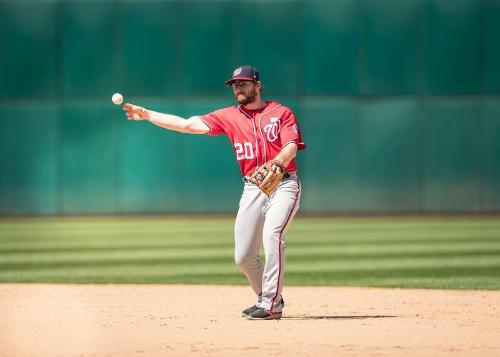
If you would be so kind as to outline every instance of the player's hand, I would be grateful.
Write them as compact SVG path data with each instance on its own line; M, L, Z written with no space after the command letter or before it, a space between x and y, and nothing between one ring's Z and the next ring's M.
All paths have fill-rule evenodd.
M148 120L149 118L149 112L145 108L128 103L127 103L123 106L122 110L126 111L126 115L128 120Z
M285 171L285 167L283 162L276 160L275 160L271 162L271 170L280 173L284 173Z
M272 160L259 167L249 179L253 183L259 187L267 196L271 196L277 188L283 181L286 171L283 162L276 160Z

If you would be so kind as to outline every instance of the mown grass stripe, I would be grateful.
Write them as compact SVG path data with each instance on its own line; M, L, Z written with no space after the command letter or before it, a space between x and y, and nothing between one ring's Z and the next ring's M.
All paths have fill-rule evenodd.
M438 242L432 245L426 244L410 244L390 245L386 246L379 244L366 244L362 246L350 245L343 245L307 246L301 247L297 245L287 248L288 255L307 256L329 256L333 257L345 255L349 255L355 257L363 257L364 255L389 254L405 255L410 254L426 254L427 252L439 254L446 253L452 253L461 254L474 251L477 252L490 252L495 255L500 248L500 242L483 243L477 242L467 242L451 245ZM197 255L204 252L208 254L212 252L232 252L233 246L225 244L221 245L216 244L203 247L198 247L187 245L148 245L116 246L112 245L92 246L59 247L31 249L31 250L22 249L2 252L3 257L43 256L49 254L64 254L68 256L74 256L85 255L91 253L95 253L132 252L139 254L146 252L163 252L167 254L190 254Z
M480 276L498 277L498 265L485 265L481 266L471 265L462 265L458 266L445 266L437 268L436 266L404 267L388 267L374 270L367 268L333 269L322 271L313 270L307 271L296 271L292 270L286 273L286 277L293 276L303 276L308 278L303 281L320 276L323 278L327 277L336 278L369 278L373 279L384 278L407 277L419 278L440 277ZM224 264L209 266L205 269L200 266L192 270L189 263L180 265L181 270L177 271L167 269L169 264L144 264L144 262L135 262L131 265L125 264L117 264L120 270L113 269L114 265L110 264L104 264L101 266L76 266L66 267L71 274L84 275L93 275L98 272L105 272L112 275L130 274L138 276L149 273L155 272L157 274L166 276L183 275L187 272L196 272L197 275L213 275L214 273L231 272L230 274L240 274L235 268L231 269L226 269ZM41 275L52 274L62 274L67 270L52 266L39 270L35 274ZM7 273L4 270L2 274Z
M201 238L207 235L223 234L232 236L233 229L233 225L229 226L223 226L199 228L194 228L186 227L180 228L166 227L155 229L128 229L125 227L109 229L102 229L102 228L79 230L73 229L52 231L40 229L30 230L9 231L0 229L0 237L10 237L20 239L28 239L48 237L53 238L71 236L78 237L83 236L87 237L114 236L117 238L141 235L151 235L166 236L170 235L189 236L197 235ZM500 230L500 225L477 228L450 226L428 227L401 227L397 229L379 227L375 227L368 229L362 227L346 230L327 226L321 229L315 226L294 227L289 230L295 235L312 234L331 236L346 235L363 235L369 233L370 236L375 235L388 235L392 236L396 235L401 236L413 235L417 236L428 235L435 237L446 235L448 236L457 234L460 235L475 233L480 234L494 234L498 237Z
M12 234L1 232L0 239L0 244L15 242L24 243L42 241L52 241L56 242L65 241L69 238L90 241L98 241L104 239L125 242L142 238L146 240L174 240L195 239L201 242L206 239L214 239L221 240L233 239L232 227L213 231L205 231L199 237L194 230L179 231L137 232L125 231L127 230L108 232L99 231L93 232L78 232L74 231L65 233L38 232L33 234L22 233ZM394 231L373 231L366 233L358 231L340 234L330 230L320 231L308 230L306 234L292 228L287 234L287 239L292 240L308 242L336 241L341 242L376 240L383 242L396 240L400 241L420 239L425 240L448 240L480 238L485 239L500 239L500 226L499 228L479 230L450 229L441 232L429 230L418 232L410 230L398 232Z
M216 241L193 241L175 242L167 241L163 242L153 241L137 241L127 242L103 241L94 242L82 241L69 241L64 244L49 242L39 242L30 245L14 243L0 245L0 254L31 253L56 252L82 252L119 249L123 250L160 249L169 249L174 250L183 249L196 250L233 247L235 243L231 240L222 242ZM414 247L426 247L429 249L437 249L443 246L448 247L451 243L438 240L416 240L399 241L397 240L380 242L375 240L357 241L350 242L346 241L340 242L336 241L328 242L323 241L312 243L304 241L294 242L290 242L288 246L295 249L299 248L303 251L310 249L322 251L326 248L341 249L348 247L355 249L370 249L371 247L383 249L388 248L398 247L410 249ZM500 246L500 240L487 238L470 239L468 238L458 238L452 243L455 248L464 247L482 246L491 248Z
M499 266L486 266L482 267L472 266L460 266L458 267L443 267L439 268L433 267L407 268L401 268L365 270L352 269L350 270L326 271L320 273L306 272L290 272L287 276L293 276L297 277L302 276L304 281L310 279L314 279L314 275L319 275L323 278L327 278L333 280L340 279L349 280L364 279L368 278L375 280L379 278L399 278L414 277L418 276L419 278L446 277L474 276L479 277L485 276L488 277L498 277Z
M297 247L286 250L286 256L290 259L301 260L328 259L341 259L360 260L373 258L410 257L435 257L454 256L464 258L480 255L495 256L500 256L500 244L479 245L475 243L452 246L443 245L439 246L418 245L410 247L394 246L389 247L371 246L365 246L362 250L355 247L317 247L301 249ZM18 251L2 254L0 264L18 260L20 264L38 259L43 260L56 259L61 256L69 260L81 257L103 257L122 256L151 257L160 255L164 257L200 257L216 255L221 255L229 257L233 256L233 246L209 247L202 249L176 248L153 246L133 247L135 248L113 247L107 247L69 250L64 248L60 250L30 251Z
M476 231L460 230L450 230L441 232L431 231L417 232L410 230L401 232L387 231L375 231L364 233L360 231L341 234L336 234L332 231L327 231L315 232L311 230L306 234L302 234L291 228L287 234L288 240L305 241L358 241L373 240L384 241L422 239L450 240L471 238L469 239L478 238L500 239L500 228L497 230L480 230ZM184 239L197 240L201 242L207 239L225 240L229 239L233 239L233 234L232 229L213 231L199 235L192 231L175 232L167 231L156 234L152 233L140 233L125 231L115 231L112 233L98 232L89 234L86 233L79 235L75 232L58 235L38 232L38 235L21 235L14 237L7 234L0 235L0 244L4 242L34 242L44 240L58 242L65 241L69 238L74 239L90 241L99 241L103 239L116 241L145 240L174 240L183 241Z
M286 274L286 285L322 285L345 286L385 286L404 287L408 285L412 287L427 287L438 288L444 286L448 288L472 288L476 289L487 288L496 288L496 276L490 267L480 268L472 267L468 268L453 268L441 269L436 273L436 269L426 268L417 270L419 278L415 278L415 270L396 269L377 273L353 270L348 272L326 272L322 274L293 272ZM122 273L110 275L116 283L196 283L203 284L207 283L216 284L246 284L246 280L238 272L224 272L188 273L173 275L165 275L160 271L150 271L146 273L130 271L123 271ZM43 282L102 283L110 282L107 278L95 273L90 275L84 271L72 272L72 278L60 272L45 272L38 275L38 280ZM15 281L30 281L29 276L22 276ZM404 284L403 281L409 281L409 284ZM13 281L8 278L4 278L8 281Z
M21 221L14 223L0 219L0 233L12 230L35 233L45 229L54 233L58 231L68 233L79 230L113 230L117 229L132 230L136 229L145 232L152 232L167 228L171 230L205 231L232 228L234 224L234 218L222 219L218 218L202 220L188 217L178 222L172 219L152 220L118 220L109 222L90 218L82 222L77 220L55 220L51 223ZM442 229L446 230L453 229L500 229L500 219L492 217L493 218L479 218L475 219L459 218L449 219L445 218L391 219L378 218L372 219L330 219L298 218L294 220L293 226L295 230L322 230L326 229L336 231L352 230L357 231L390 230L437 230Z
M367 244L362 246L348 245L342 246L316 247L290 247L289 251L293 251L300 252L300 254L317 254L319 255L340 253L353 255L365 253L397 253L401 254L432 251L439 252L446 252L446 251L458 253L470 250L477 249L487 250L500 248L500 242L495 242L486 244L482 244L473 242L468 243L454 244L449 244L441 243L432 245L424 244L391 245L384 246L379 244Z
M500 279L500 263L495 256L487 255L477 255L466 259L461 259L454 256L408 257L369 257L364 260L357 259L354 265L351 260L341 259L314 259L312 256L310 260L289 260L288 265L288 271L293 271L299 269L303 271L317 271L348 270L354 267L363 270L372 270L375 265L377 270L399 267L403 265L408 268L433 266L437 269L450 266L474 266L478 267L486 265L497 268L497 275ZM228 266L233 266L233 259L225 255L218 255L195 257L174 257L152 256L145 257L125 256L95 257L81 257L77 260L64 257L47 260L4 262L0 263L0 270L4 271L61 268L70 269L88 266L88 267L151 266L156 265L169 266L174 265L174 270L178 270L180 266L185 265L192 267L199 267L224 264Z
M498 269L496 275L500 278L500 263L493 257L484 257L481 256L465 261L461 259L446 257L439 259L430 258L428 259L417 258L399 259L376 259L372 260L358 261L354 264L350 261L343 260L333 261L325 261L323 260L310 262L296 261L289 262L287 266L287 272L297 271L302 272L316 272L321 273L325 271L345 271L354 269L366 271L372 271L375 265L377 270L396 269L402 266L409 269L414 268L432 267L436 269L440 269L446 267L484 267L486 266Z

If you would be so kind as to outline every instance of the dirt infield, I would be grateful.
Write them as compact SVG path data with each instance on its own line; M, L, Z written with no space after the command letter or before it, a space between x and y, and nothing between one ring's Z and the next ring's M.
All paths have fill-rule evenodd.
M5 284L0 286L0 356L181 356L192 354L207 356L257 356L270 355L303 356L323 355L360 356L500 356L500 291L461 291L355 288L285 287L286 308L281 321L249 321L239 315L240 310L254 303L249 287L235 286L133 285L71 285Z

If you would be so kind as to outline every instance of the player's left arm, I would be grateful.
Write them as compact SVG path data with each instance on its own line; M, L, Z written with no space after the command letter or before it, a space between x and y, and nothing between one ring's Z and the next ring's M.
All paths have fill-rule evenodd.
M285 167L296 157L298 147L296 143L292 142L290 142L290 143L284 146L274 159L283 163Z
M283 121L280 130L280 139L283 146L281 150L278 154L274 159L281 162L285 167L296 157L297 151L305 148L305 145L302 141L298 124L293 112L288 111L286 115L283 117Z

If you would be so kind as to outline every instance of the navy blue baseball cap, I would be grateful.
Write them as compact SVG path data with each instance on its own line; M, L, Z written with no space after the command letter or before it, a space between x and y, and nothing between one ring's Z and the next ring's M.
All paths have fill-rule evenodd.
M234 81L242 80L246 80L259 81L259 72L255 67L249 66L241 66L236 68L233 72L231 79L227 80L226 83L227 86L231 86Z

